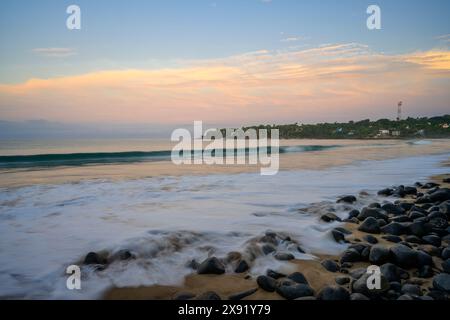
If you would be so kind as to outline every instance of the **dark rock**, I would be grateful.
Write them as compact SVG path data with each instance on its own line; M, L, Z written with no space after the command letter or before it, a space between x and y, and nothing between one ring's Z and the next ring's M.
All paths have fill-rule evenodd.
M322 266L327 270L331 272L336 272L340 269L339 265L335 261L329 260L325 260L321 262Z
M429 227L423 222L412 222L414 223L410 224L408 229L409 233L416 236L421 237L425 235L429 232Z
M450 293L450 274L446 273L441 273L433 278L433 287L437 290L442 291L448 293Z
M417 252L410 248L406 246L401 244L397 244L390 249L391 253L391 255L395 264L403 268L411 268L417 266Z
M298 272L294 272L288 276L288 280L289 279L299 284L308 284L308 282L304 275L302 273Z
M354 249L347 249L343 254L340 261L341 263L348 262L357 262L361 260L361 255Z
M390 282L396 282L400 281L400 277L399 275L397 266L391 263L385 263L387 264L383 264L380 268L380 270L383 276Z
M361 254L364 250L364 249L372 247L370 245L362 243L356 243L351 245L347 248L349 249L353 249L357 251L357 252Z
M357 301L362 301L371 300L368 297L360 293L352 293L350 296L350 300Z
M353 267L353 264L349 262L346 262L342 264L341 267L342 268L349 268Z
M448 189L440 189L430 194L429 197L430 201L434 203L435 202L443 202L447 200L450 200L450 190Z
M252 289L229 296L229 300L242 300L242 299L247 297L253 294L257 291L257 288L253 288L255 289Z
M270 277L274 279L279 279L285 277L286 277L286 275L275 271L271 269L268 269L266 273L268 277Z
M351 279L349 277L343 276L338 276L340 277L336 277L335 282L340 285L344 285L350 282Z
M428 213L437 212L441 211L440 210L439 206L435 205L436 206L433 206L428 209Z
M196 297L196 300L204 300L202 301L209 300L221 300L221 298L218 294L213 291L209 291L204 293L203 293Z
M431 195L431 194L436 192L440 190L440 187L434 187L436 188L429 189L426 193L429 195Z
M404 189L405 194L410 195L416 195L417 193L417 188L408 186L407 185Z
M378 203L372 203L367 206L370 208L381 208L381 205Z
M198 274L221 274L225 273L225 268L221 261L215 257L210 257L212 258L208 258L199 265L197 271Z
M377 265L381 265L388 261L390 257L390 250L381 245L376 245L371 248L369 257L369 261L373 264Z
M273 246L269 244L266 244L262 246L262 250L265 255L267 255L271 253L276 251L275 247L273 247Z
M289 300L293 300L298 298L310 296L314 296L314 291L309 285L303 284L296 284L298 285L286 286L281 286L276 289L277 293L284 298Z
M401 295L400 298L399 296L397 300L407 301L411 300L415 300L409 295L407 294L403 294L405 295Z
M122 250L121 250L117 253L117 257L121 260L123 261L133 259L136 257L128 250L124 249Z
M380 228L376 219L372 217L367 217L369 218L365 219L363 223L359 226L358 230L360 231L369 233L374 234L379 234L380 232Z
M331 222L336 221L340 221L342 220L333 213L327 213L321 216L321 220L328 223Z
M445 260L442 264L443 273L444 272L450 274L450 259Z
M401 292L404 294L408 294L412 296L420 296L422 295L422 291L420 286L419 285L411 284L403 284Z
M413 203L403 202L399 202L401 203L396 204L405 211L409 211L413 208L414 208L415 205Z
M422 239L425 243L430 244L434 246L439 247L441 245L441 241L440 237L433 235L428 235L423 237L422 238Z
M249 271L249 266L247 262L245 260L241 260L237 266L235 270L235 273L243 273L247 271L248 269Z
M87 254L84 260L84 264L89 265L97 264L102 265L107 264L107 260L97 253L93 252L91 252Z
M450 234L447 235L442 237L441 239L442 243L444 243L447 247L450 246ZM446 229L448 230L449 233L450 231L450 227Z
M274 292L277 286L277 284L276 280L270 277L266 276L258 276L256 281L259 286L259 287L268 292Z
M434 211L432 212L427 216L429 220L436 218L438 218L442 219L447 220L447 215L441 212L437 211Z
M337 203L342 203L342 202L346 203L350 203L351 204L357 201L357 198L356 197L352 195L348 195L348 196L341 197L341 198L337 200Z
M363 237L363 241L364 240L369 243L373 244L377 244L378 242L377 238L369 234Z
M424 242L418 237L414 235L408 235L410 236L406 236L405 239L406 242L411 243L420 244Z
M400 293L395 291L395 290L390 289L385 295L386 298L390 300L397 300L400 295Z
M390 222L399 222L399 223L403 222L407 222L411 220L408 216L404 215L400 215L389 219Z
M442 229L446 229L448 226L448 222L446 219L438 218L432 218L434 219L429 219L431 220L427 223L429 224L431 228Z
M426 216L425 214L417 211L413 211L408 214L408 217L413 220L420 218L422 218Z
M396 236L402 235L406 233L406 229L402 224L395 222L393 222L381 228L381 232L388 234L394 235L398 235Z
M320 291L318 295L318 299L320 300L331 301L338 301L349 300L350 296L349 292L344 288L339 286L327 286Z
M173 300L189 300L194 298L195 296L195 294L188 292L181 292L174 295Z
M421 245L417 248L420 250L432 256L440 256L441 254L441 253L440 249L434 246L430 245Z
M401 244L411 249L413 248L411 244L405 241L402 241L398 244Z
M420 267L418 271L418 276L421 278L428 278L432 277L434 273L433 272L432 267L429 265L423 265L425 266Z
M403 240L400 237L392 235L386 235L381 237L383 238L383 239L390 242L397 243L401 242Z
M290 286L295 284L295 282L289 279L281 279L277 281L277 287L285 285L286 286Z
M378 224L380 228L385 226L387 224L385 220L381 219L377 219Z
M350 275L353 279L357 279L356 280L360 278L365 274L367 273L367 269L365 268L357 268L359 269L355 269L351 271L350 270Z
M361 221L362 221L369 217L372 217L376 219L381 219L385 220L388 218L385 211L381 209L365 207L366 208L363 208L357 218Z
M449 217L450 211L450 202L446 201L448 202L444 202L439 205L439 211L447 215L447 217Z
M430 182L425 184L421 187L424 189L431 189L437 187L441 186L440 185L436 183L432 182Z
M370 290L367 285L368 278L372 275L366 273L353 283L352 287L354 292L363 294L369 297L376 296L383 294L383 293L388 291L390 287L390 284L388 280L382 275L380 276L381 288L379 289L374 289Z
M299 246L297 246L297 251L303 254L307 253Z
M335 229L331 230L331 232L332 236L337 243L344 242L345 242L345 235L341 232Z
M406 194L404 186L398 186L398 187L394 189L393 197L394 195L394 197L398 197L402 198L406 196Z
M395 281L391 281L390 284L390 290L392 290L396 292L400 292L402 288L402 286L400 282Z
M275 259L282 261L287 261L296 259L295 258L295 256L293 254L286 252L280 252L274 255Z
M361 259L362 261L366 261L369 260L370 253L371 249L370 247L366 247L361 253Z
M450 247L446 247L448 248L443 249L441 255L442 259L445 260L450 259Z
M360 211L355 209L353 211L352 209L349 213L349 219L357 217L360 213Z
M394 192L394 190L389 188L385 188L387 189L383 189L379 191L378 190L378 195L385 196L391 196Z
M186 263L186 267L189 268L194 269L192 270L197 270L199 265L201 265L194 259L191 260Z
M381 208L389 214L395 215L395 216L399 215L403 215L405 212L406 211L399 206L391 203L386 203L381 206Z
M443 291L437 290L430 290L427 294L427 296L429 296L433 298L434 300L443 301L447 300L448 298L447 294Z
M352 232L345 228L341 227L337 227L333 229L336 230L344 234L344 235L348 235L352 234Z
M304 297L301 297L294 300L303 301L313 301L317 300L317 298L313 296L308 296Z

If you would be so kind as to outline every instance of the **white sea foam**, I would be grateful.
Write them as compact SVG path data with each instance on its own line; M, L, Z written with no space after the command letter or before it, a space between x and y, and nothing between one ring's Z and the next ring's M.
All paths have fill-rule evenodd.
M185 265L192 259L199 261L213 254L222 258L230 251L245 251L251 239L262 234L268 229L287 234L305 250L307 254L302 254L292 247L279 247L292 253L299 259L312 259L311 253L337 253L345 249L345 245L335 243L327 232L338 224L319 223L317 215L300 213L297 209L306 207L311 203L334 202L339 195L355 194L364 189L372 193L388 185L410 184L434 174L444 173L446 169L439 166L440 161L448 159L448 155L440 155L377 161L368 161L317 171L286 171L270 177L250 174L169 177L119 181L86 181L74 184L40 185L0 190L0 296L8 297L76 299L81 298L97 298L108 286L132 286L158 284L169 285L181 284L185 275L193 271ZM122 249L128 249L136 256L135 260L114 262L106 270L99 272L83 266L82 291L66 290L64 270L68 265L81 262L87 252L107 250L112 254ZM289 263L282 263L269 256L255 259L251 274L264 273L267 268L289 270ZM344 217L349 208L344 205L334 205L337 215ZM376 198L368 197L357 202L356 207L362 207Z

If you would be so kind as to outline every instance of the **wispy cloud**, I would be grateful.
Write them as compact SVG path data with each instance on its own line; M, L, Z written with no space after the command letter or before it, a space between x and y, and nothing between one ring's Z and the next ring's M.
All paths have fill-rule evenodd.
M50 57L65 57L72 56L76 54L75 50L71 48L65 48L52 47L48 48L36 48L32 49L32 52L41 56Z
M289 37L281 39L280 41L283 42L295 42L303 40L306 40L306 37L294 36L293 37Z
M450 34L444 34L446 35L442 35L435 37L435 39L440 41L441 42L446 43L450 43Z
M450 52L446 50L435 50L398 55L387 55L372 51L367 45L355 43L340 43L299 50L271 51L263 50L217 59L183 61L178 68L131 70L108 70L72 76L44 79L31 79L23 83L11 85L0 85L0 118L12 120L35 118L63 121L152 122L167 123L184 123L199 119L216 123L267 121L288 121L293 120L358 118L378 115L385 116L391 112L392 103L400 99L408 101L408 111L418 113L422 110L448 110L450 73Z

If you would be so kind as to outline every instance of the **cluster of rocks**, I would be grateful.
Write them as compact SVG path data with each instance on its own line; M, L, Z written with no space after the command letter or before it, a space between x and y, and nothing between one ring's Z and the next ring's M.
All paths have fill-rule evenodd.
M229 252L226 257L220 258L213 256L206 259L200 263L194 260L188 263L188 266L195 270L199 274L223 274L228 270L238 274L247 272L251 267L254 261L257 257L269 255L280 261L288 261L296 259L292 252L305 253L298 243L286 235L274 232L269 230L262 236L250 240L243 253L237 252Z
M355 209L351 210L345 222L358 224L358 230L364 234L362 240L354 237L346 251L341 255L339 260L322 260L322 266L330 272L338 272L345 275L336 277L336 284L346 286L343 290L348 290L348 298L355 300L377 299L394 300L448 300L450 296L450 228L448 222L450 218L450 189L442 188L436 183L427 183L423 185L417 182L415 186L400 186L381 190L377 193L382 196L399 198L393 202L373 203L359 211ZM357 263L379 266L381 271L381 290L369 290L367 286L367 280L370 275L365 268L350 269ZM331 232L336 242L349 242L347 237L351 232L343 228L336 228ZM356 197L348 196L337 201L351 203L358 201ZM380 244L377 237L386 240L387 245ZM332 288L326 292L334 292ZM324 294L317 297L325 298Z

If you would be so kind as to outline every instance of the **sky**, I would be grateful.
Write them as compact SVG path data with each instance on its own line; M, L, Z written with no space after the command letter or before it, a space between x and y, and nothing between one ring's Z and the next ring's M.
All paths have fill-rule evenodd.
M328 122L364 119L395 118L397 101L403 100L405 116L430 116L450 113L450 0L417 1L309 0L158 0L145 1L91 0L43 0L37 1L1 0L0 8L0 120L7 121L43 120L62 123L133 124L178 125L200 120L211 124L244 125L261 123ZM81 30L69 30L66 26L66 8L73 3L81 7ZM366 25L368 5L377 4L381 10L381 30L369 30Z

